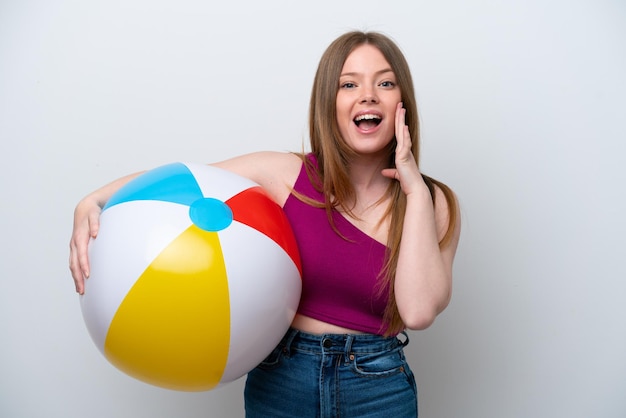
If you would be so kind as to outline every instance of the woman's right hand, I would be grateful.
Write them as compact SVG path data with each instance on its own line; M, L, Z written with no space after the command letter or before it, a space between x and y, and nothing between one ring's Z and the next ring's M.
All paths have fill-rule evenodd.
M90 267L88 255L88 248L90 239L96 238L99 230L100 222L99 223L100 215L105 204L114 193L131 180L144 172L137 172L118 179L100 188L81 200L75 208L73 230L70 242L70 252L69 267L75 284L76 292L80 294L84 294L84 281L90 276Z
M101 208L96 199L89 196L79 202L74 211L74 219L73 230L70 242L70 270L75 284L76 292L80 294L84 294L84 281L89 277L90 269L88 254L88 246L91 238L96 238L98 233Z

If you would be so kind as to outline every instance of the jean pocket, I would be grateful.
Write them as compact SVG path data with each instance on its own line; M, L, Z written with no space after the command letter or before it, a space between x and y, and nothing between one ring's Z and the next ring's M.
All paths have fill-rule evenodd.
M273 349L272 351L257 367L261 369L267 370L275 368L280 364L284 351L282 344Z
M351 355L352 367L357 374L368 377L383 377L404 372L407 366L401 347L397 349L390 351L378 353L360 353Z

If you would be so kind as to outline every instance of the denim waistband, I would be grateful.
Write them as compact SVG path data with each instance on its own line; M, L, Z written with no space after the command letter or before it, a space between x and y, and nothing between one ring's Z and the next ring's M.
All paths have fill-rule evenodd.
M409 338L406 332L401 332L404 338L401 340L398 335L389 337L370 334L312 334L290 328L282 340L280 344L285 352L289 352L292 348L303 349L309 351L330 354L353 353L374 353L393 349L406 346L409 342Z

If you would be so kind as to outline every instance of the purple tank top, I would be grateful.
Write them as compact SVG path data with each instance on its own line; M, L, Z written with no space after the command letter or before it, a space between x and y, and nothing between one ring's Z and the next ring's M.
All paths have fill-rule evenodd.
M332 324L372 334L382 334L385 330L381 322L387 299L387 291L381 292L382 296L377 297L377 282L384 260L386 247L354 226L337 211L333 211L332 215L336 227L347 240L338 235L331 227L324 208L316 208L302 201L292 194L288 198L283 208L292 226L300 252L303 274L303 287L298 313ZM317 201L323 202L323 194L316 191L310 181L304 163L293 188L299 193ZM315 164L315 157L309 154L308 158Z

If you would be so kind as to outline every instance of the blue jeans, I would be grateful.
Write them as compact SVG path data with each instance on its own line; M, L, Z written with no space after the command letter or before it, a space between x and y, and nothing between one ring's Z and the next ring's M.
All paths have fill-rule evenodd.
M248 374L245 389L245 406L247 418L309 417L313 418L358 417L398 417L417 417L417 391L414 376L406 361L402 348L408 344L408 336L404 333L404 341L394 337L383 337L375 335L341 335L337 334L313 335L290 329L280 343L264 361Z

